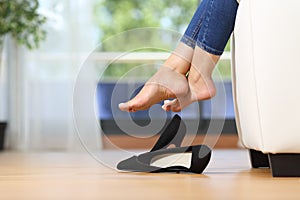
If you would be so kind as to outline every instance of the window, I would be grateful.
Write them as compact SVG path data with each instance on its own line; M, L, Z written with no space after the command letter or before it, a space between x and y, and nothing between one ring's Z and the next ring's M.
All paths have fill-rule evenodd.
M101 67L117 55L123 55L118 59L113 61L95 85L99 91L105 87L110 88L127 72L131 72L120 83L123 93L128 96L121 97L125 100L137 85L142 85L155 71L175 46L178 39L178 32L183 33L197 6L197 0L170 0L162 1L156 0L142 1L134 0L130 1L112 0L82 0L74 1L68 0L52 1L40 0L40 12L49 19L46 26L47 34L47 39L38 50L31 51L21 48L14 52L10 59L16 62L16 69L9 65L8 70L12 70L7 80L17 80L11 82L10 87L18 88L15 107L20 109L9 110L10 121L19 123L11 123L12 132L9 136L13 142L12 147L28 149L66 149L78 147L77 139L74 135L74 125L72 109L72 99L74 83L82 62L86 59L92 49L101 41L101 45L95 53L95 74L101 72ZM103 127L108 133L119 133L111 117L112 109L110 103L109 90L105 92L101 91L97 95L99 113ZM156 31L138 35L131 34L114 42L108 42L123 31L135 28L150 27L166 30L170 34L162 34ZM224 60L218 66L224 79L230 78L229 53L224 53ZM200 105L195 103L181 115L190 121L199 116L199 112L194 112L206 104ZM133 113L130 117L143 126L149 122L148 111ZM118 117L126 120L125 112L117 111L113 113ZM132 48L140 44L133 41L148 42L148 46L143 44L143 48ZM156 119L160 120L161 114L154 114ZM113 100L113 107L116 108L117 101ZM204 118L206 113L201 113ZM128 49L133 51L126 53ZM205 111L205 106L201 110Z
M99 117L101 121L102 128L108 133L121 133L120 128L115 124L113 119L117 118L124 121L133 119L137 124L146 125L150 122L149 111L139 111L135 113L128 114L113 108L117 107L118 103L125 101L133 97L146 80L154 74L157 69L167 57L169 52L173 50L179 38L178 36L172 37L165 28L174 30L182 34L187 26L197 6L198 1L163 1L151 0L146 2L140 1L114 1L105 0L96 2L94 9L94 17L99 29L99 39L103 42L98 54L99 55L113 56L113 52L125 52L130 55L121 58L121 60L114 61L108 65L99 82L97 95L98 101ZM228 43L225 52L217 66L216 81L218 86L223 88L223 83L228 97L226 106L220 106L217 113L211 111L211 101L204 101L200 103L195 103L188 107L180 114L184 118L191 121L199 117L199 111L200 109L203 121L208 120L212 117L218 119L225 112L228 119L234 119L231 91L230 70L230 47ZM161 30L149 31L145 30L143 35L140 30L130 33L122 32L138 28L148 27L150 26L161 27ZM157 110L152 116L152 120L158 120L164 114ZM111 98L111 94L115 92L118 87L118 99ZM175 113L167 113L170 118ZM108 41L115 37L116 41ZM159 32L165 30L165 35ZM100 63L99 68L104 67ZM224 105L220 101L219 105Z

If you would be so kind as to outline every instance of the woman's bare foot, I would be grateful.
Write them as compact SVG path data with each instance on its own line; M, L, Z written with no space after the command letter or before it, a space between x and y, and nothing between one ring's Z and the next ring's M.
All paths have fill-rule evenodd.
M134 98L127 102L119 104L119 108L124 111L133 112L140 110L144 110L149 108L154 104L166 99L173 98L179 98L184 96L189 92L188 82L186 78L186 74L190 68L192 58L193 54L193 49L181 43L180 42L175 50L166 61L164 64L153 77L148 80L145 85L139 93Z
M185 96L177 98L171 101L165 101L164 106L163 104L162 108L167 111L179 112L186 107L192 103L201 100L206 100L212 98L216 93L216 89L212 79L208 79L206 80L202 79L197 80L199 81L193 82L189 80L189 92Z
M189 92L185 96L175 99L171 101L166 101L162 107L164 110L169 111L178 112L192 103L196 101L202 100L206 100L212 98L216 93L216 89L213 81L211 76L214 68L220 56L215 56L217 55L210 54L198 47L196 47L195 50L191 68L190 69L188 79L189 88Z
M119 108L124 111L134 112L139 110L143 110L147 109L154 104L166 99L173 98L178 98L183 96L187 94L188 90L188 83L186 78L184 75L177 72L168 67L163 66L154 76L147 81L145 85L139 93L131 100L125 103L120 103Z

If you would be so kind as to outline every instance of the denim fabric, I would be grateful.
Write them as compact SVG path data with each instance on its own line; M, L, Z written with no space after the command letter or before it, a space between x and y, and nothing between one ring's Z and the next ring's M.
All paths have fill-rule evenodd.
M221 55L223 52L227 42L233 30L237 11L238 7L238 3L234 0L202 0L181 40L185 44L195 49L195 45L212 54L217 55Z

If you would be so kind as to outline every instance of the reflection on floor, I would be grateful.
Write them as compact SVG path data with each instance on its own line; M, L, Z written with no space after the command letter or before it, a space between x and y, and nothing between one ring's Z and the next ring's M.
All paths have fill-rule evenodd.
M122 157L130 155L136 152L131 152L120 150L107 150L95 152L92 156L86 152L68 153L51 152L35 153L1 152L0 157L0 189L1 199L98 199L170 199L174 200L179 199L287 199L296 199L300 197L300 178L272 178L271 174L269 169L250 169L248 151L239 149L227 150L214 149L211 161L204 173L200 175L194 174L180 174L166 173L162 174L142 173L121 173L114 170L114 164Z

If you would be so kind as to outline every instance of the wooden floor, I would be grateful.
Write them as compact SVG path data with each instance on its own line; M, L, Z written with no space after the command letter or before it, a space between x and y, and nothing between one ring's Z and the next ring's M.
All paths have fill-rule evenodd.
M212 159L204 174L200 175L190 174L175 174L169 173L161 174L139 173L121 173L104 166L97 161L90 155L84 152L78 153L26 153L6 152L0 153L0 199L6 200L15 199L40 199L49 199L53 200L58 199L95 199L99 200L104 199L136 199L140 200L149 199L153 200L168 199L176 200L191 199L218 199L222 200L231 199L300 199L300 178L272 178L269 169L250 169L249 159L247 151L235 149L236 150L214 150ZM99 153L101 160L107 164L115 162L117 157L122 153L110 150L106 150Z

